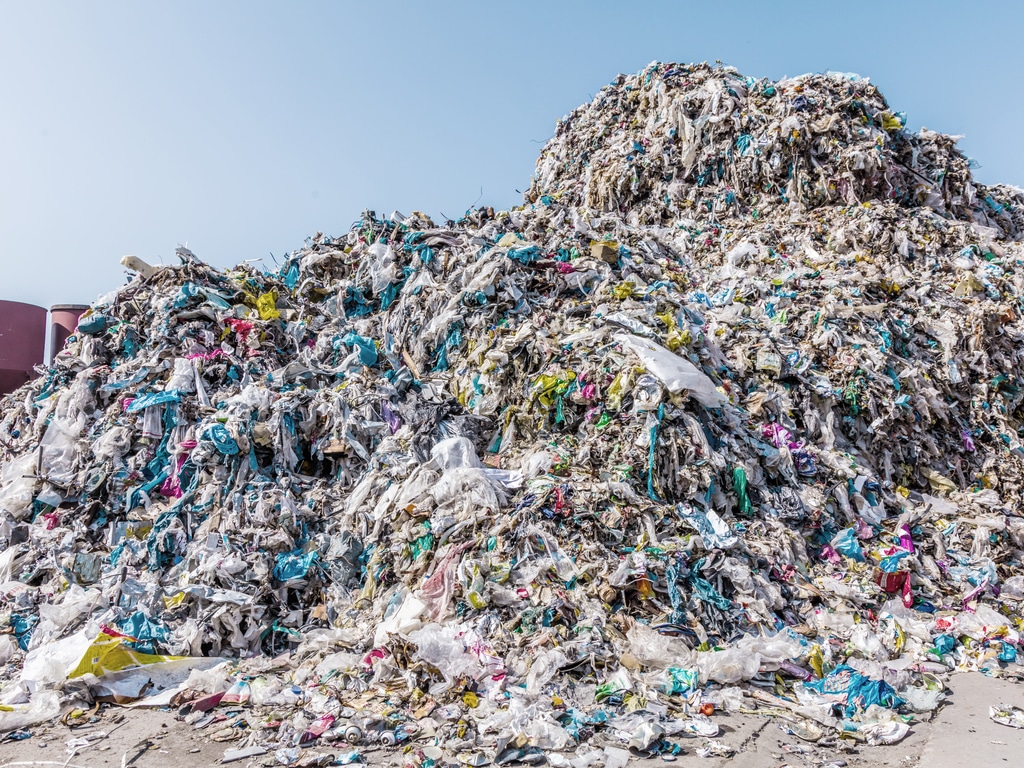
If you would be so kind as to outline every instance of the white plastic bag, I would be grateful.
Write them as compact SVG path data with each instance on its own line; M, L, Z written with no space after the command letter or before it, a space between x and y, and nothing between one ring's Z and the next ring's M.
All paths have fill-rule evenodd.
M660 380L670 392L677 393L686 390L699 402L709 408L719 408L727 400L717 389L711 379L688 360L653 342L633 335L617 334L614 339L638 356L646 369Z
M35 450L13 460L5 464L0 481L0 511L17 520L25 519L31 509L37 484L36 469L38 454Z
M54 691L47 690L36 693L26 705L16 705L12 711L0 711L0 734L32 726L52 719L58 716L61 710L59 695Z
M539 654L533 659L526 681L526 691L533 695L539 695L543 686L553 678L558 671L568 660L564 653L558 649L550 649Z
M761 657L758 653L734 647L719 651L707 652L697 652L696 657L696 665L703 681L712 681L725 684L732 684L750 679L759 673L761 662Z
M391 246L379 240L368 247L367 252L373 295L379 295L396 279L395 254Z
M76 467L79 454L76 443L82 425L55 417L50 423L40 443L42 454L40 475L58 487L67 487L73 482L77 474Z
M428 624L409 635L409 639L418 646L414 656L438 668L445 680L444 691L454 684L457 678L465 676L474 677L483 670L476 657L468 652L461 637L462 629L457 625ZM443 692L439 687L436 692Z
M437 442L431 450L431 459L437 463L440 468L446 470L460 468L482 468L484 464L479 460L472 442L467 437L454 437Z

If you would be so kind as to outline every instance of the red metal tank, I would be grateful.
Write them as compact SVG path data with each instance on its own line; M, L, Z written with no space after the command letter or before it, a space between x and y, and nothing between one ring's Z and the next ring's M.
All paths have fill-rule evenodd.
M57 304L50 307L51 316L49 357L51 362L56 355L62 350L68 337L75 332L79 318L89 307L88 305L76 304Z
M28 381L34 376L33 367L44 362L47 318L47 310L42 307L19 302L0 300L0 394L7 394Z

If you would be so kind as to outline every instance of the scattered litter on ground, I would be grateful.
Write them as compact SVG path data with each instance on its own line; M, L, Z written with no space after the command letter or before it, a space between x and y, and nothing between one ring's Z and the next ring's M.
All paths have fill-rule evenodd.
M990 707L989 715L992 720L997 723L1015 728L1024 728L1024 709L1018 706L1002 704L1001 705Z

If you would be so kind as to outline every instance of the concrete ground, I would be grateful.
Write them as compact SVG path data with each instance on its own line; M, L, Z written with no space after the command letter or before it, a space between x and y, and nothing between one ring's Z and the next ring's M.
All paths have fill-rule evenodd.
M977 673L958 673L948 683L949 700L931 722L912 725L911 733L898 745L878 747L855 745L847 749L817 747L785 732L780 721L758 716L716 714L713 719L723 731L718 739L737 751L732 757L700 758L696 753L703 739L681 739L685 751L668 764L709 768L857 768L966 768L976 766L1024 766L1024 731L994 723L988 716L989 705L1004 703L1024 706L1024 686L1007 680L994 680ZM218 725L199 731L175 720L173 712L109 708L91 729L71 731L60 723L33 728L31 739L0 743L0 766L59 766L63 768L104 768L114 766L138 768L162 768L169 765L195 768L220 764L226 749L237 747L237 743L212 741ZM364 763L371 765L402 765L402 751L359 748ZM271 753L231 763L236 766L280 765ZM631 758L628 765L643 768L666 765L664 759ZM69 739L91 735L93 740L73 755L66 746ZM314 754L338 754L349 750L325 748L305 751L303 758L312 758Z
M822 767L845 764L851 768L859 766L890 766L904 768L966 768L1006 765L1016 768L1024 765L1024 729L1019 730L995 723L989 717L989 705L1006 703L1024 707L1024 686L1007 680L991 679L979 673L959 673L951 677L948 686L949 698L931 722L912 725L910 734L897 745L875 747L859 746L850 752L817 748L783 732L778 723L756 718L742 718L734 734L729 734L723 739L732 745L743 744L742 750L733 757L715 761L694 759L685 763L700 763L710 768L780 768L785 765ZM729 726L721 719L723 730Z

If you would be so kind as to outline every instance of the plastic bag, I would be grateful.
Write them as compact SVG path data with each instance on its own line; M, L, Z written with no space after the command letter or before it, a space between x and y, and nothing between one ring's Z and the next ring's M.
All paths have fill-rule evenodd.
M41 604L39 610L40 623L35 627L29 646L30 650L49 643L56 638L73 622L81 617L92 613L99 605L102 599L102 593L97 589L84 590L80 586L72 584L64 595L64 599L58 604Z
M68 673L68 678L75 678L89 674L100 677L109 672L114 672L157 663L182 659L184 657L140 652L133 649L128 645L131 639L105 627L86 649L77 666Z
M749 653L759 655L761 659L761 664L777 664L783 661L799 658L809 650L808 644L790 631L784 630L772 636L758 636L748 635L741 637L736 644L736 648Z
M701 700L714 706L716 710L722 710L726 712L736 712L748 705L744 699L743 689L738 686L727 685L722 687L709 688L702 691Z
M1024 709L1016 705L1004 704L989 707L989 716L994 722L1018 729L1024 728Z
M526 681L526 689L529 694L539 695L543 686L553 678L561 667L567 663L568 659L560 649L550 649L540 653L533 658Z
M665 669L670 667L685 668L692 666L694 662L694 653L681 639L661 634L647 626L639 623L634 623L627 632L628 650L643 666L659 669Z
M223 663L208 669L193 669L185 680L184 687L207 694L212 694L227 691L232 685L229 663Z
M1008 578L1001 584L1000 593L1000 598L1007 598L1015 600L1024 600L1024 575L1015 575Z
M478 457L474 445L468 438L459 436L446 439L435 444L431 450L431 458L441 469L446 470L460 468L482 468L483 466Z
M733 647L718 651L696 652L696 666L700 674L702 682L712 681L725 684L731 684L751 679L760 672L761 658L759 653Z
M844 707L847 717L853 717L857 712L874 704L894 709L904 703L891 686L883 681L869 679L847 665L839 665L826 677L818 681L802 683L805 688L817 692L834 704Z
M0 665L5 665L11 661L18 649L16 643L10 634L0 635Z
M408 635L423 626L421 618L427 610L427 604L418 597L408 592L407 588L401 587L390 600L384 614L382 621L378 624L374 639L374 644L379 646L385 643L389 635L396 634Z
M369 246L367 253L372 290L375 295L380 295L396 279L395 253L389 244L378 241Z
M445 684L434 689L438 693L443 692L456 682L457 678L465 676L474 678L484 670L475 656L467 652L465 645L461 637L462 629L456 625L427 624L420 629L410 633L408 638L418 646L414 656L436 667L444 678Z
M90 646L93 635L84 629L66 637L50 642L40 647L34 648L27 653L23 662L21 682L31 690L41 689L62 683L69 678L69 673L82 661Z
M45 690L39 692L32 696L28 704L15 706L9 711L0 711L0 734L32 726L53 719L59 715L61 708L59 694L55 691Z
M32 451L22 456L7 462L0 477L0 510L18 521L27 517L31 510L38 482L36 474L36 468L39 456L36 451Z
M941 689L937 688L932 689L915 687L908 687L900 690L900 696L912 712L919 713L925 713L933 711L945 700L945 694Z
M729 526L717 513L710 509L702 510L682 504L678 504L677 509L680 515L696 529L707 548L729 548L738 544L738 539Z
M660 380L670 392L677 393L686 390L699 402L709 408L720 408L726 401L725 396L720 393L710 378L690 362L656 343L633 335L620 334L615 336L616 341L637 355L646 369Z
M670 667L658 673L652 680L654 687L658 690L668 695L687 694L698 687L699 681L699 672L695 669L684 669L676 667Z
M858 562L865 562L864 554L853 528L848 528L839 532L831 541L831 545L837 552Z
M874 746L890 745L898 743L909 733L909 727L905 722L894 722L874 723L858 727L857 732L865 737L869 745Z

